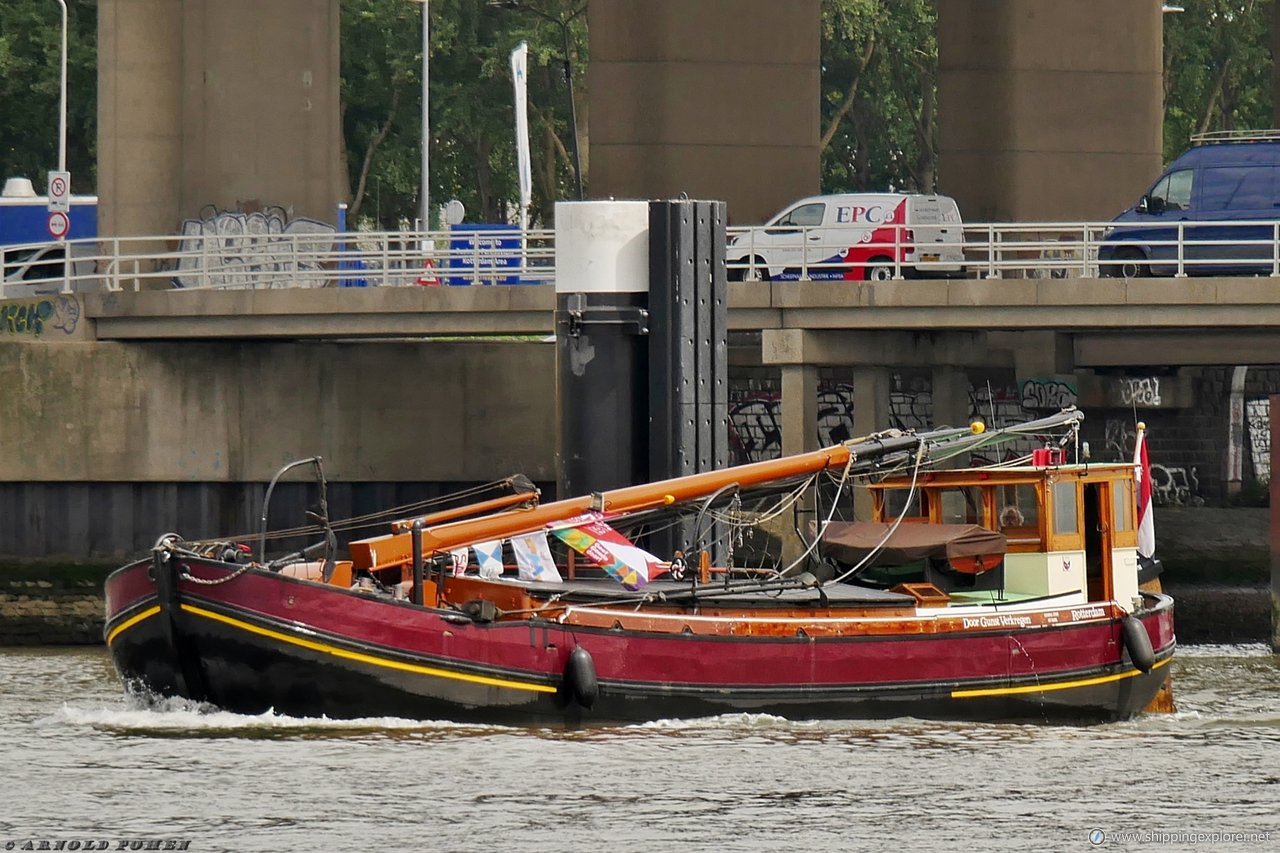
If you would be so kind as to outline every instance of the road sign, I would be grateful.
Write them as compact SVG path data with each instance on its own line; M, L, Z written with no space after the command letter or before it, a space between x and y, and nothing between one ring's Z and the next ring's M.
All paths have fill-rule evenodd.
M47 224L49 234L56 240L61 240L66 237L70 229L70 219L67 213L60 211L54 211L49 213Z
M48 171L48 209L51 213L56 212L69 212L70 187L71 179L70 173L66 171Z

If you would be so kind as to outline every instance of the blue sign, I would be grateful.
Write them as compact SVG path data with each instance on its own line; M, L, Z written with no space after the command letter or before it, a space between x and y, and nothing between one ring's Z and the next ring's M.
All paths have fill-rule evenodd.
M461 285L530 284L535 282L521 279L521 233L518 228L505 224L460 224L450 226L450 251L446 266L451 273L444 278L448 285Z

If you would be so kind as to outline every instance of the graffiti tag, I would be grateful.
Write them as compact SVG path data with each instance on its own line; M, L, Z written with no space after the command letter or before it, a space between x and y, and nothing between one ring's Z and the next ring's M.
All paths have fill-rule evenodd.
M1122 405L1152 407L1158 407L1162 405L1160 389L1160 379L1156 377L1145 377L1141 378L1123 378L1117 381Z
M184 220L174 285L182 287L252 288L256 286L323 286L325 279L320 259L332 250L336 230L332 225L306 218L288 220L282 208L271 208L266 211L242 212L217 211L207 218Z
M80 303L73 297L61 295L29 302L0 304L0 332L9 335L27 335L40 338L48 328L59 330L69 336L74 334L81 315Z
M1054 379L1027 379L1021 385L1021 406L1027 410L1060 410L1077 404L1077 391L1067 383Z

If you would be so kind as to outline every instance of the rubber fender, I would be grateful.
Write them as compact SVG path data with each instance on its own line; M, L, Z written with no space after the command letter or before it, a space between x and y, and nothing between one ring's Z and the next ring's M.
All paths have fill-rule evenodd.
M583 646L578 646L571 652L565 668L564 681L567 695L585 709L591 709L598 695L598 684L594 662L589 652Z
M1147 673L1151 671L1155 658L1151 641L1145 627L1139 619L1131 615L1125 617L1122 622L1122 637L1124 646L1127 651L1134 666L1142 673Z

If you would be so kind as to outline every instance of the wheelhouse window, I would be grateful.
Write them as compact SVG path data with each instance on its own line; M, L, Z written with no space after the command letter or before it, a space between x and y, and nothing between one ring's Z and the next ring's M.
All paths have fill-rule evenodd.
M1023 533L1034 533L1039 528L1039 513L1035 484L1002 485L998 488L997 499L997 522L999 531L1014 530Z
M1133 484L1127 480L1113 481L1112 491L1113 511L1113 528L1117 531L1127 531L1132 530L1134 526L1131 508L1133 504L1132 488Z
M904 521L913 521L924 522L928 521L923 489L918 488L914 491L904 488L902 489L886 489L882 492L883 500L883 520L888 521L895 521L901 514Z
M1052 487L1053 501L1053 507L1052 511L1054 528L1054 533L1071 535L1078 533L1078 504L1076 482L1072 480L1054 482Z
M942 523L961 524L983 524L983 505L981 489L976 487L959 488L942 490L939 495Z

